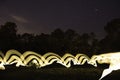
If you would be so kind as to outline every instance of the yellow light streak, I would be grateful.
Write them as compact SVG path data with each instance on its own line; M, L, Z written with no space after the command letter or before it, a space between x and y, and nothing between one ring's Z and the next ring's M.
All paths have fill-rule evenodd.
M36 68L39 68L44 67L48 65L50 65L55 62L60 64L66 67L67 68L71 67L71 62L73 62L73 65L84 65L87 61L87 63L92 65L96 67L97 67L97 61L100 64L106 63L104 64L109 64L109 68L105 69L104 70L101 77L98 79L100 80L112 72L112 71L120 69L120 52L111 53L107 53L98 55L93 55L90 60L90 58L87 55L79 53L75 56L69 53L64 54L62 57L55 53L49 52L43 55L41 55L35 52L31 51L27 51L22 54L19 51L15 50L11 50L7 51L5 55L1 52L0 53L0 68L1 70L5 70L5 65L10 65L16 63L16 67L22 66L26 66L27 67L32 66L32 64L35 64Z
M104 70L102 74L102 75L99 80L100 80L109 74L113 71L115 70L119 70L120 68L120 52L116 52L112 53L108 53L97 55L93 55L88 63L94 65L96 68L97 66L96 60L99 64L101 64L106 63L104 64L109 64L109 68L105 69Z
M74 64L75 65L83 65L90 60L89 57L84 54L78 54L75 56L71 55L73 54L67 53L64 55L62 57L57 54L50 52L43 55L41 55L35 52L31 51L27 51L22 54L16 50L11 50L7 51L5 55L2 53L0 53L0 68L1 70L5 70L5 65L10 65L16 63L16 67L23 66L24 66L28 67L32 65L28 63L31 63L36 65L36 68L40 68L51 64L55 62L56 62L68 68L71 67L71 60Z

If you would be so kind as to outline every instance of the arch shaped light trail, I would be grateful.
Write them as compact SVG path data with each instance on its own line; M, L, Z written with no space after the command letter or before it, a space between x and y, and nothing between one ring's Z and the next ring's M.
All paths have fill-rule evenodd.
M41 55L32 51L27 51L22 54L16 50L10 50L8 51L7 51L5 55L1 52L0 55L0 69L3 70L5 69L5 65L10 65L16 63L16 67L22 66L26 66L27 67L32 65L30 64L35 64L37 68L43 67L51 64L54 62L56 62L68 68L71 66L71 60L74 64L75 65L83 65L90 60L89 57L84 54L78 54L75 56L74 56L71 54L67 53L63 56L62 57L57 54L50 52L43 55Z
M92 65L96 67L97 67L97 61L100 64L107 63L105 64L109 64L109 68L105 69L104 70L102 74L102 75L99 80L100 80L109 74L114 70L116 70L120 69L120 52L111 53L107 53L98 55L93 55L90 60L90 58L87 55L79 53L75 56L69 53L64 54L62 57L57 54L50 52L43 55L41 55L35 52L31 51L27 51L22 54L19 51L15 50L11 50L7 51L5 55L1 52L0 53L0 68L1 70L5 70L5 65L10 65L16 63L16 67L22 66L26 66L27 67L32 66L32 64L35 64L36 66L36 68L40 68L45 66L50 65L55 62L56 62L68 68L71 67L71 61L72 61L74 65L84 65L87 61L87 63Z

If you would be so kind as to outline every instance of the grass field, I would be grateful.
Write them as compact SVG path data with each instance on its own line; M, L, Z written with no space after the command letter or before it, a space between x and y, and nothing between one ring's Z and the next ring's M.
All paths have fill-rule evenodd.
M24 67L19 67L17 68L13 66L9 66L5 69L7 70L0 71L0 80L98 80L100 77L102 73L103 69L103 68L85 67L73 67L69 68L61 67L56 68L52 67L48 67L36 69L35 67L28 67L30 68ZM109 75L102 80L119 80L120 78L120 71L115 71L113 72Z

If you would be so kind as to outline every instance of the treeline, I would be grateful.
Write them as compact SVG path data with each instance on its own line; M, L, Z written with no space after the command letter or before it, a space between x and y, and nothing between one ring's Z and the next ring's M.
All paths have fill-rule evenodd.
M42 33L38 35L26 33L22 34L18 34L17 31L17 26L15 23L11 22L7 22L3 25L0 26L0 50L3 52L5 52L9 50L10 49L15 49L21 52L28 51L28 50L37 52L41 54L45 54L47 52L52 52L56 53L60 55L64 55L63 54L68 52L73 54L82 53L86 54L90 56L94 54L104 53L109 52L113 52L120 51L120 19L113 19L104 26L104 30L105 30L107 35L102 39L100 40L97 39L95 33L91 32L92 33L87 33L79 34L75 31L71 29L64 31L60 29L56 29L52 32L49 34Z

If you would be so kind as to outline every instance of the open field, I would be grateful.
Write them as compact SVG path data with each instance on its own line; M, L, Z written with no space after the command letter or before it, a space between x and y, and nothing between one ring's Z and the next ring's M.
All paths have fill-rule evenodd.
M103 70L102 68L98 68L90 67L91 68L85 67L73 67L69 68L61 67L55 68L49 67L36 69L35 67L28 67L30 68L22 67L18 67L18 68L11 66L9 66L5 69L7 70L0 71L0 80L97 80L99 79L101 75ZM113 72L109 75L102 80L119 80L120 78L120 71L115 71Z

